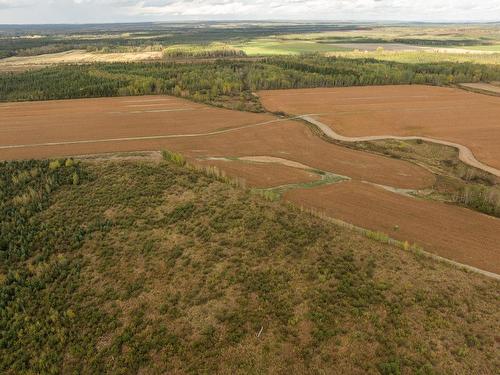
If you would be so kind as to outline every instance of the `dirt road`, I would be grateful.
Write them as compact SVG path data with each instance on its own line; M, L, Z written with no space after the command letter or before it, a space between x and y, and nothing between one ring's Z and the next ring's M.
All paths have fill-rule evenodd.
M386 135L374 136L352 137L343 136L335 132L332 128L313 117L315 115L305 115L301 116L297 116L318 127L324 134L333 139L345 142L349 142L372 141L389 139L402 140L421 140L453 147L458 149L459 153L459 159L463 162L471 166L500 177L500 170L497 169L484 164L477 160L471 150L464 146L456 143L427 137L413 136L400 136Z
M415 85L399 85L397 86L375 86L336 88L326 88L260 91L258 94L265 108L273 112L280 111L293 115L316 114L313 118L331 128L339 136L345 136L344 141L349 141L397 137L413 139L418 138L426 139L459 148L464 161L497 175L500 168L500 97L480 94L456 88Z

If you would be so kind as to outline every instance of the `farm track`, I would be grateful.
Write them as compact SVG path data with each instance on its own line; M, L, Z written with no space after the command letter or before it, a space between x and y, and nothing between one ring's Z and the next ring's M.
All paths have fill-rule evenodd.
M6 145L0 146L0 150L6 150L20 148L31 148L49 146L59 146L83 144L122 142L131 141L154 140L177 138L183 138L200 137L218 135L244 129L256 127L278 122L286 121L301 118L301 116L296 116L296 117L271 120L263 122L225 129L210 132L202 133L181 134L163 135L118 138L98 139L79 140L73 141L50 142L30 144Z
M465 83L457 85L462 89L483 94L489 95L500 96L500 86L494 84L482 83Z
M496 176L500 178L500 170L487 165L477 160L471 150L465 146L457 143L437 139L428 137L414 136L398 136L388 135L372 136L350 137L341 135L335 132L331 127L311 117L315 115L301 115L294 118L300 118L317 127L328 137L335 140L345 142L358 142L384 140L390 139L395 140L420 140L457 148L459 152L459 158L462 162Z
M323 141L300 122L263 113L257 114L232 111L200 105L173 97L160 96L156 97L90 99L43 102L31 102L0 105L0 115L5 120L0 127L0 158L5 160L69 156L73 155L167 149L184 154L189 160L211 157L240 157L260 155L284 158L308 165L313 168L372 182L407 189L423 189L432 185L435 181L434 176L426 170L411 163L353 150ZM137 111L138 106L147 108L142 111Z

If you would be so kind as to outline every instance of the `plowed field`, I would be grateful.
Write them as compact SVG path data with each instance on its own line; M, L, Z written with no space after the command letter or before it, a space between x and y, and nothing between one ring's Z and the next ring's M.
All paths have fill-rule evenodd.
M352 181L310 189L295 190L285 193L285 199L302 206L314 208L331 216L364 228L380 231L400 240L415 242L427 250L453 260L495 273L500 273L500 220L466 209L442 203L420 200L393 193L371 185Z
M316 118L328 125L339 134L350 137L387 135L404 136L423 136L461 144L471 149L478 160L495 168L500 168L500 98L449 88L412 85L404 86L383 86L263 91L259 93L264 106L271 111L281 111L295 115L308 114L317 114Z
M0 104L0 145L19 144L36 144L50 142L61 142L115 138L181 134L205 133L217 130L274 120L272 116L264 114L252 114L215 108L172 97L162 96L146 96L140 97L108 98L9 103Z
M116 98L4 104L0 106L2 121L0 125L0 159L35 158L99 153L103 152L169 149L180 152L191 158L261 156L274 156L301 162L311 167L368 181L404 188L423 188L433 184L434 176L422 168L410 163L351 150L324 142L302 124L294 121L282 121L269 115L238 112L210 107L171 97Z

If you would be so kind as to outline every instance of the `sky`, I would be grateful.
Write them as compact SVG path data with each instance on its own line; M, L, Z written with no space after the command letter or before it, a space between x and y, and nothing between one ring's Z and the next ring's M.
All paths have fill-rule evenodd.
M500 21L500 0L0 0L0 24L47 23L90 23L113 22L170 21L189 20L321 20L372 21L383 20L408 21Z

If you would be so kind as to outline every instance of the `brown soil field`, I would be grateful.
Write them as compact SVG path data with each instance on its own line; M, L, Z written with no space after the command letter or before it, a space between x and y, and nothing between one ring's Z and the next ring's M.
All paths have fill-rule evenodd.
M500 273L500 220L466 209L442 203L420 200L394 193L372 185L353 181L309 189L293 190L285 193L285 199L302 206L311 207L330 216L337 218L361 227L386 233L393 238L418 244L428 251L447 258L491 272ZM395 225L400 226L396 231Z
M99 153L104 152L170 149L184 154L190 158L264 156L273 156L300 162L311 167L376 183L402 188L424 188L433 184L434 176L423 168L407 162L351 150L322 141L302 123L291 121L279 121L270 115L239 112L209 107L175 98L158 96L153 97L70 100L46 102L8 103L0 105L0 113L5 120L0 126L0 159L35 158ZM27 147L5 148L6 145L41 145ZM195 136L190 135L212 133L211 135ZM188 135L179 138L175 135Z
M242 179L247 186L259 188L269 188L289 184L295 184L305 182L310 182L320 179L319 175L308 171L290 167L274 163L255 163L239 161L213 160L202 160L195 163L202 166L213 166L224 172L228 177Z
M478 160L495 168L500 168L500 98L473 93L458 89L417 85L402 85L400 86L382 86L315 89L279 90L258 92L263 104L269 111L281 111L295 115L308 114L318 114L317 119L328 125L339 134L352 137L389 135L402 136L423 136L461 144L471 149Z
M315 135L301 123L290 121L271 124L261 127L249 128L214 136L192 139L185 139L167 140L170 149L174 149L190 157L210 156L219 157L231 156L235 157L256 156L268 156L281 158L301 163L314 168L350 177L356 179L405 188L424 188L433 184L435 178L431 173L420 167L409 163L352 150L324 142Z
M2 120L0 127L0 145L25 144L100 139L147 136L202 133L274 120L274 117L264 114L253 114L216 108L194 103L183 99L166 96L145 96L141 97L126 97L45 101L35 102L0 103L0 116Z

